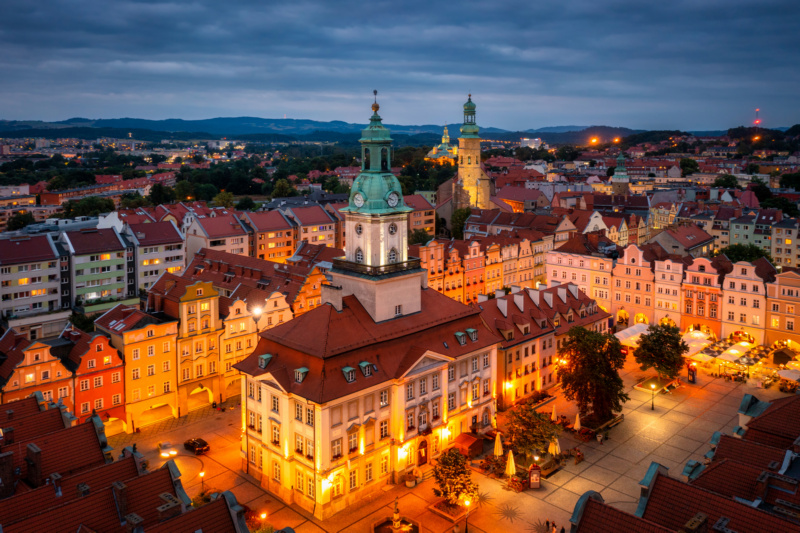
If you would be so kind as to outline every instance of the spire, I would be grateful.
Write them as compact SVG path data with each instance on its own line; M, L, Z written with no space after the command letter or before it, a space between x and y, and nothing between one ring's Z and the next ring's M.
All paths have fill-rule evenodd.
M446 123L445 123L443 136L442 139L442 144L449 144L450 140L448 129Z
M380 108L379 104L377 102L377 96L378 92L379 91L375 90L373 91L374 95L374 102L372 106L373 113L377 115L378 112Z

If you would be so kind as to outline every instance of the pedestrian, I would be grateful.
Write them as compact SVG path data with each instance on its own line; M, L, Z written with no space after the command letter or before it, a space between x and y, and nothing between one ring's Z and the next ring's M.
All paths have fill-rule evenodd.
M560 532L561 533L566 533L565 528L566 527L562 526Z
M547 520L546 521L546 531L549 531L550 529L550 523L549 519Z

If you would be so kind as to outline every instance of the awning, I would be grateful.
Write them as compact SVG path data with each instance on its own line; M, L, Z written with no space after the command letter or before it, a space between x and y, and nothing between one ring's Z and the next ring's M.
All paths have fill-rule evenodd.
M781 349L773 353L773 364L778 365L785 364L794 359L795 355L792 351L785 349Z
M713 356L700 353L696 353L688 358L700 362L704 363L712 361L716 358Z
M729 350L715 357L719 360L727 362L735 362L741 357L741 353L731 353Z
M639 337L649 329L649 325L640 323L614 334L623 345L633 347L638 347Z
M778 370L778 375L783 379L792 380L790 381L800 382L800 371L796 370Z

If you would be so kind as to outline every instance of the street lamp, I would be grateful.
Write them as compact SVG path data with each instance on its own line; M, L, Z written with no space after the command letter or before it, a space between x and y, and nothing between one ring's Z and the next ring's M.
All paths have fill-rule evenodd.
M472 502L468 499L467 498L464 502L467 508L467 510L465 522L465 533L468 533L468 527L469 507Z
M654 400L655 388L655 384L651 384L652 395L651 398L651 410L654 410Z
M199 474L199 475L201 479L201 493L204 493L204 478L205 472L203 471L202 470Z
M265 525L264 523L267 516L267 514L266 512L262 512L260 515L261 521L261 529L263 530L265 529Z

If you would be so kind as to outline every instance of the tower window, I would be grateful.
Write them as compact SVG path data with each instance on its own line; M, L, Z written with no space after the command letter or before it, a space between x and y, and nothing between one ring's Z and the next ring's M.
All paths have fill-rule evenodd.
M394 248L392 248L389 253L388 258L389 263L393 263L397 262L397 250Z
M363 227L361 224L357 224L355 228L355 231L357 235L361 235L363 231Z
M359 247L356 251L355 255L355 259L356 263L363 263L363 252Z
M390 235L395 235L397 232L397 226L395 223L391 223L389 226L388 230Z

